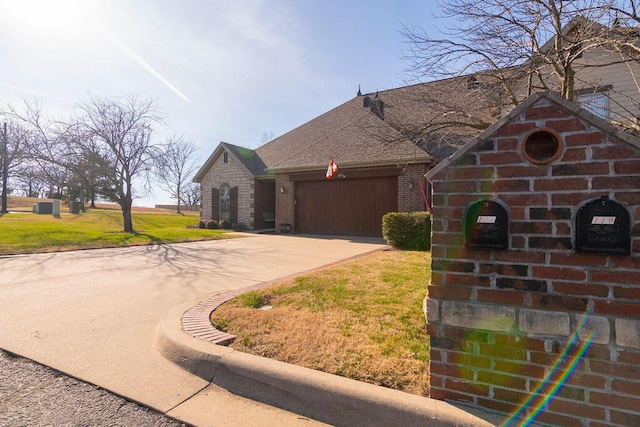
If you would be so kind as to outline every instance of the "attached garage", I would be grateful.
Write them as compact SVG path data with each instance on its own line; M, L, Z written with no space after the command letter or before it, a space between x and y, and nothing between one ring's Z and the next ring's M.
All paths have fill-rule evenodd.
M395 102L384 105L383 99L399 100L404 90L396 95L391 91L365 95L359 94L353 99L270 141L254 150L221 142L193 179L201 184L202 196L201 219L228 217L235 227L241 229L275 229L275 233L291 233L321 235L382 237L382 217L388 212L406 212L424 210L426 206L423 193L424 175L435 160L412 140L408 139L388 122L384 111L402 113L401 103ZM338 172L330 179L326 178L327 167L332 159L339 166ZM416 106L411 104L411 114Z
M320 180L297 180L295 184L295 232L302 234L333 235L362 236L382 236L381 226L383 215L389 212L397 211L398 205L398 171L394 169L383 176L368 177L361 171L345 172L346 177Z

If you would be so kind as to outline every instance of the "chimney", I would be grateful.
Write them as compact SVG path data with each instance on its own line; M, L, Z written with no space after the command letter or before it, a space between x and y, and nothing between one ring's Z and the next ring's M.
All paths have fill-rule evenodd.
M378 92L377 91L375 96L371 102L371 111L377 115L380 119L384 120L384 103L380 97L379 96Z

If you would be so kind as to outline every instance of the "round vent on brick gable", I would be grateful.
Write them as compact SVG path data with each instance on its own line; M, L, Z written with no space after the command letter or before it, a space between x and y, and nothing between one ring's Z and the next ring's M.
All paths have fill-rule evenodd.
M563 146L562 138L554 131L550 129L535 129L527 134L524 138L522 144L522 152L525 158L529 161L536 164L541 164L548 163L556 159L561 153Z

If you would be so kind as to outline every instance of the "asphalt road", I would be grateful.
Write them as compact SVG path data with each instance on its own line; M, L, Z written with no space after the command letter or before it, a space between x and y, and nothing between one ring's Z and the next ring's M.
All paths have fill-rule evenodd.
M161 414L115 395L103 389L67 376L30 360L15 356L0 350L0 425L8 427L31 426L141 426L176 427L185 425Z

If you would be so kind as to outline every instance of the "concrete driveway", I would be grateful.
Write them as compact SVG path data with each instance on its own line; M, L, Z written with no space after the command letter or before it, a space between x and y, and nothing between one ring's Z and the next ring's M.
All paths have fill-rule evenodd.
M236 289L313 269L384 247L382 239L366 239L356 240L291 236L245 234L243 238L219 241L4 257L0 259L0 347L100 386L165 413L181 404L209 385L206 381L181 369L161 356L154 346L158 326L163 317L172 309L189 302L195 303L204 298L220 292ZM227 396L230 406L234 400Z

